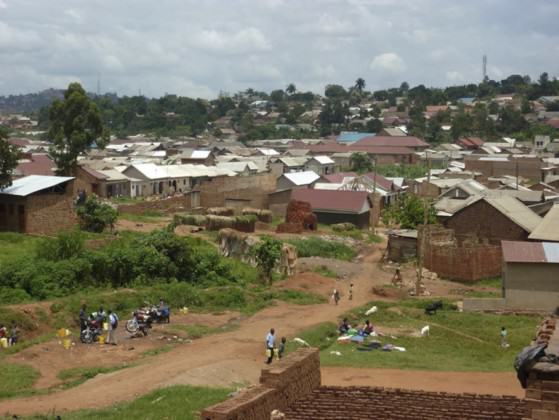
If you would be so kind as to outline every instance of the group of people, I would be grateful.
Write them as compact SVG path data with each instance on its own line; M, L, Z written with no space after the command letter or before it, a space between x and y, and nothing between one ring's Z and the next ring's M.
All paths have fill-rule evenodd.
M340 301L341 297L340 293L338 289L334 289L331 297L337 306L339 302ZM353 283L351 283L348 290L348 298L350 301L353 300Z
M276 341L275 330L276 329L272 328L267 335L265 340L267 360L266 363L271 364L275 354L279 360L282 358L285 351L286 343L286 337L282 337L277 350L275 346Z
M105 343L108 344L117 345L116 331L118 326L119 319L117 314L110 309L107 313L101 305L98 311L88 314L87 307L84 303L80 310L79 316L80 330L80 336L82 336L89 326L90 327L102 330L105 338Z
M371 335L375 331L373 326L367 319L364 324L361 328L356 328L358 334L363 336L367 336ZM344 335L348 333L352 328L347 318L344 318L338 327L338 331L340 335Z
M19 329L14 321L10 330L2 324L0 324L0 348L6 348L15 345L18 341Z

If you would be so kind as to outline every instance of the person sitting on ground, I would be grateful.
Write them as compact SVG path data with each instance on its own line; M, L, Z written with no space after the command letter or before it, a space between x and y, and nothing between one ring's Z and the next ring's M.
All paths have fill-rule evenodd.
M348 334L347 333L351 327L348 322L348 319L346 318L345 317L339 327L339 331L340 335Z
M369 320L366 320L363 329L361 330L362 334L366 336L370 335L374 332L374 328L372 324L371 324Z
M285 351L286 343L286 337L282 337L281 340L278 350L278 358L281 359Z

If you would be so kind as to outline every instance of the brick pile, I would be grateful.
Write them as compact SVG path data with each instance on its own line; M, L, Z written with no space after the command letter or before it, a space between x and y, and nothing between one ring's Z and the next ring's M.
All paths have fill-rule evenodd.
M327 419L365 420L372 419L489 419L522 419L527 410L523 401L511 396L501 396L466 394L455 394L393 389L362 387L321 387L305 397L299 400L285 411L286 418L296 420Z
M279 224L275 232L282 233L301 233L305 230L316 230L318 222L316 216L312 211L311 203L295 200L291 200L287 207L285 219L285 223Z

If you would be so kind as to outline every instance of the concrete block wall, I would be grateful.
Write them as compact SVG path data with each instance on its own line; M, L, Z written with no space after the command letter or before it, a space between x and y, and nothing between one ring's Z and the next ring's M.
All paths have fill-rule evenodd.
M234 177L222 176L204 181L200 184L200 206L205 207L225 207L226 200L248 200L242 206L247 207L261 208L265 209L268 208L268 195L276 190L276 176L271 173L266 173L250 176L238 176Z
M283 411L297 399L303 397L321 385L319 353L317 349L300 349L261 371L260 385L249 389L226 401L205 409L201 415L201 420L261 420L270 418L270 413L276 409Z

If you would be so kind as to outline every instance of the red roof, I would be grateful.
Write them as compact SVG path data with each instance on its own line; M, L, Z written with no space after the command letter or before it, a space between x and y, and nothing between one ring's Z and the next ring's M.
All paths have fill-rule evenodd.
M301 149L308 150L313 153L344 153L363 152L375 155L375 154L402 155L409 155L414 153L414 151L408 147L384 146L366 146L353 144L347 145L332 143L333 144L311 145L303 145L295 144L290 148L295 149ZM404 137L389 137L393 139Z
M54 162L48 155L44 154L33 154L26 161L19 163L15 171L19 175L23 176L36 175L52 176L55 175L56 164Z
M386 191L392 191L392 189L394 185L393 181L387 179L383 176L379 174L376 174L376 184ZM375 173L371 172L369 173L364 174L364 176L368 177L372 182L375 182ZM398 190L401 188L397 187L394 189Z
M322 177L330 183L339 183L343 182L344 178L349 177L355 177L358 175L354 172L338 172L333 174L323 175Z
M502 241L502 246L503 258L505 262L543 263L547 262L554 263L559 262L558 257L559 253L559 244L547 242L532 242L510 241Z
M7 142L17 147L24 147L30 144L30 140L29 139L21 138L9 138Z
M485 142L481 139L477 137L463 137L465 138L461 138L456 142L467 148L477 148L481 147L484 143Z
M559 119L551 119L547 121L546 124L554 128L559 129Z
M354 143L354 146L395 147L409 147L414 148L421 147L426 148L430 146L427 143L420 139L416 137L410 136L369 136L371 137L366 137Z
M445 111L448 109L448 105L428 105L430 106L426 106L426 112L431 113L436 113L441 111Z
M291 198L297 200L310 203L314 211L328 211L352 213L360 214L368 198L368 193L363 191L349 191L327 190L305 189L297 189L293 191Z
M86 166L81 166L81 169L93 177L100 180L108 179L108 176L105 175L99 172L98 172L90 167Z

